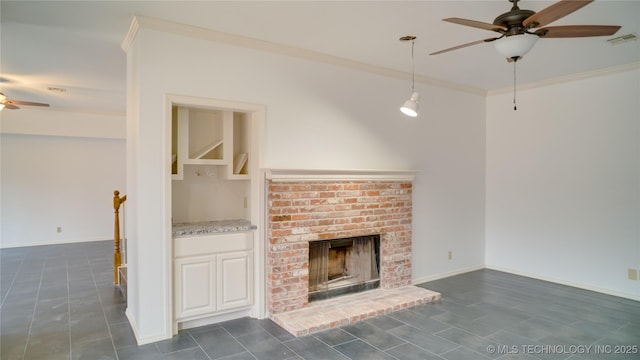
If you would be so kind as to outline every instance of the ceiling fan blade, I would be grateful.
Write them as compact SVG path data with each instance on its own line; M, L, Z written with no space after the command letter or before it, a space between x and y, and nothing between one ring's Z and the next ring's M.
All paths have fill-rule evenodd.
M546 25L570 14L587 5L594 0L561 0L526 18L522 23L525 28L534 28Z
M491 42L498 39L499 37L497 38L490 38L476 41L460 45L445 49L428 54L430 55L435 55L455 50L482 43L487 42Z
M34 106L38 106L49 107L50 105L45 103L31 102L27 101L13 100L6 100L5 103L5 105L19 105Z
M442 19L445 21L461 25L468 26L481 29L500 32L500 30L505 31L509 29L504 26L487 23L478 21L459 18L453 17L451 18Z
M6 103L4 104L6 109L15 110L15 109L19 109L19 107L9 103Z
M600 25L571 25L567 26L557 26L542 28L535 31L535 34L543 38L569 38L582 37L605 36L609 36L615 34L620 28L620 26Z

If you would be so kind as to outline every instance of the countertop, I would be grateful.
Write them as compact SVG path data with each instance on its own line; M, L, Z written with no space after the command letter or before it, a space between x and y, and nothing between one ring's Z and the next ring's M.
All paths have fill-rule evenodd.
M258 226L250 224L250 221L241 219L231 220L211 221L188 223L179 223L173 224L172 228L173 238L220 233L237 232L255 230Z

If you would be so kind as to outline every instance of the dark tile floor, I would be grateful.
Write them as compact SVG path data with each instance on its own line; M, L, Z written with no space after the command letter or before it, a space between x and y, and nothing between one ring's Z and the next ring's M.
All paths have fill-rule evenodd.
M413 308L341 328L298 338L292 336L270 321L245 318L184 331L172 339L138 347L124 314L125 302L112 283L112 245L109 241L8 249L1 249L1 331L0 358L4 360L25 359L142 359L146 360L211 359L472 359L640 359L640 303L629 300L489 270L481 270L420 285L444 294L442 301Z

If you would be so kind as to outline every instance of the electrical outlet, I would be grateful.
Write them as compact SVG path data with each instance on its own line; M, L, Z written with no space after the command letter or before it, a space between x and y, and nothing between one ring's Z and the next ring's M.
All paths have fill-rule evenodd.
M248 206L248 201L247 197L244 197L244 208L246 209Z
M62 227L57 227L56 230L57 233L61 233L62 231Z
M452 260L452 251L449 251L448 254L448 260Z
M638 280L638 270L633 268L629 268L628 271L628 279L631 280Z

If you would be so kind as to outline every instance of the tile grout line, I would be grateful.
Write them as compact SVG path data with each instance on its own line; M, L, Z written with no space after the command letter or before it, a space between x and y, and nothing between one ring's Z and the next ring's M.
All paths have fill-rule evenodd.
M209 355L202 347L200 343L194 338L190 331L186 330L188 331L186 331L190 338L196 343L198 348L202 351L209 360L213 360ZM163 356L164 358L164 354L162 354Z
M24 359L29 343L31 336L31 331L33 324L40 294L42 283L44 276L44 269L46 261L44 261L42 265L41 273L40 277L40 281L38 285L38 290L36 295L36 299L33 310L29 327L27 334L27 341L26 339L24 350L21 358Z
M67 287L67 305L68 319L67 324L68 322L69 344L69 360L73 360L72 336L71 333L71 304L70 297L69 274L69 259L67 255L66 258L66 267L67 281L66 280Z
M2 308L3 307L7 297L8 297L11 290L12 289L19 271L22 267L22 265L24 261L24 256L21 261L17 271L14 274L11 283L8 288L6 293L0 302L0 308ZM0 266L2 265L0 261Z
M0 304L0 309L2 309L6 300L8 297L14 285L19 272L22 268L24 261L25 257L23 256L18 267L18 268L14 274L10 285L7 291ZM27 336L27 342L25 342L25 350L24 348L22 357L24 357L24 353L26 352L26 346L28 341L29 333L28 331ZM1 344L2 342L0 340L0 350L1 348ZM34 313L35 311L35 304L34 306ZM32 322L31 320L30 325L30 327ZM0 317L0 322L1 320L1 315ZM32 319L33 321L33 316Z
M346 332L348 333L355 337L355 338L377 350L392 357L397 360L399 360L398 358L392 355L387 353L387 351L374 345L362 338L351 333L347 331ZM399 344L398 346L405 344L410 343L410 342L404 339L398 337L392 334L388 334L391 336L401 341L403 341L403 344ZM336 349L335 349L333 350L340 351ZM375 325L371 325L374 326L375 328Z
M228 334L241 346L252 356L256 359L258 358L247 348L246 348L244 344L243 344L232 334L224 327L223 323L220 323L220 328L221 328ZM269 335L271 335L270 333ZM231 356L230 354L229 356Z
M89 257L87 255L87 263L89 266L89 268L94 287L98 295L98 298L100 302L100 305L107 329L113 348L116 360L119 360L119 357L111 329L104 308L104 304L96 281L93 268L90 261Z

